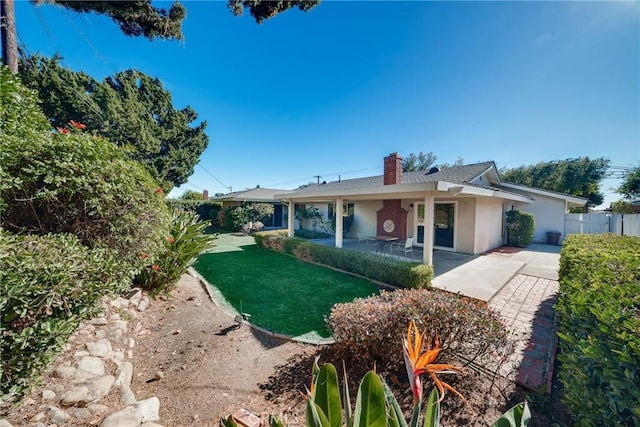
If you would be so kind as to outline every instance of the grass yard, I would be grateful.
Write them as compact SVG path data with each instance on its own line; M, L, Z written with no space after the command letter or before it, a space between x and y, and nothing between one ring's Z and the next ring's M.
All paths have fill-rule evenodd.
M253 242L253 237L226 235L221 235L216 242L213 251L201 255L195 265L196 270L212 285L217 288L227 302L237 310L251 315L251 322L272 331L294 336L321 337L329 338L330 334L326 327L325 317L329 315L331 308L335 303L351 301L358 297L365 297L379 293L379 287L371 282L325 268L300 261L292 257L257 247Z

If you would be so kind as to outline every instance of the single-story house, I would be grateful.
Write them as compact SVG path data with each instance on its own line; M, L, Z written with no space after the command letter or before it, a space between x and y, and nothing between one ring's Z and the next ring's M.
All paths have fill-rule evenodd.
M294 208L302 204L319 207L321 212L347 212L355 217L348 237L376 236L397 238L403 241L413 236L415 246L423 247L424 263L432 264L433 248L473 254L480 254L506 243L505 212L514 209L534 213L536 224L533 241L546 242L547 232L564 232L564 214L572 207L586 205L587 199L503 182L493 161L412 172L402 172L402 158L395 152L384 158L384 171L383 175L329 182L300 188L286 193L274 194L277 198L288 204L288 231L291 237L295 231ZM336 247L342 247L342 221L336 221L335 242Z
M259 186L253 189L242 191L232 192L225 195L212 198L209 200L221 202L223 208L242 205L248 203L268 203L274 205L274 212L270 218L263 221L266 228L285 228L287 221L287 212L286 205L280 200L281 196L286 194L289 190L262 188ZM279 197L273 197L277 193Z

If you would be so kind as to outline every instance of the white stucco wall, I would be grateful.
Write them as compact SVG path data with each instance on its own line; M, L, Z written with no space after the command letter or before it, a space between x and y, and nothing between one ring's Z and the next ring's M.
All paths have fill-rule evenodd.
M503 205L502 200L490 198L482 197L476 200L476 220L474 250L473 254L480 254L502 245L504 241L503 234Z
M355 201L354 212L354 222L350 231L349 237L368 236L375 236L377 225L376 223L377 219L376 212L382 208L382 201L378 200L379 201Z
M475 198L470 198L462 197L457 199L457 219L455 235L455 249L457 252L470 253L474 254L474 241L476 230L475 212L476 208L476 202ZM436 204L440 202L440 200L436 200Z
M547 232L558 232L562 233L560 243L564 238L564 226L565 204L564 200L544 196L535 194L527 194L535 200L532 204L516 203L512 205L508 205L507 210L510 210L511 206L518 210L529 212L533 214L536 222L533 241L541 243L546 243L547 239Z

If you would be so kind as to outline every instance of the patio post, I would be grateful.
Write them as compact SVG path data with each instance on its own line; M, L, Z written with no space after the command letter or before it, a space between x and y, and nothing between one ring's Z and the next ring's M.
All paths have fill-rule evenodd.
M336 210L335 212L336 216L335 239L335 247L339 248L343 248L343 199L339 196L336 201Z
M293 237L294 235L294 220L295 222L294 213L294 205L295 205L292 199L290 199L288 205L288 237Z
M423 254L423 263L429 265L433 265L433 253L434 223L434 197L433 193L429 192L425 193L424 208L424 231Z

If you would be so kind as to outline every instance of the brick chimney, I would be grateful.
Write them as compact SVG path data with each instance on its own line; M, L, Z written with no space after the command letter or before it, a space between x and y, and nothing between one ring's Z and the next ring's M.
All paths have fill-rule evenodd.
M202 194L203 198L204 201L209 200L209 195L208 190L205 189Z
M395 152L384 158L384 185L401 184L403 179L402 170L402 158Z

